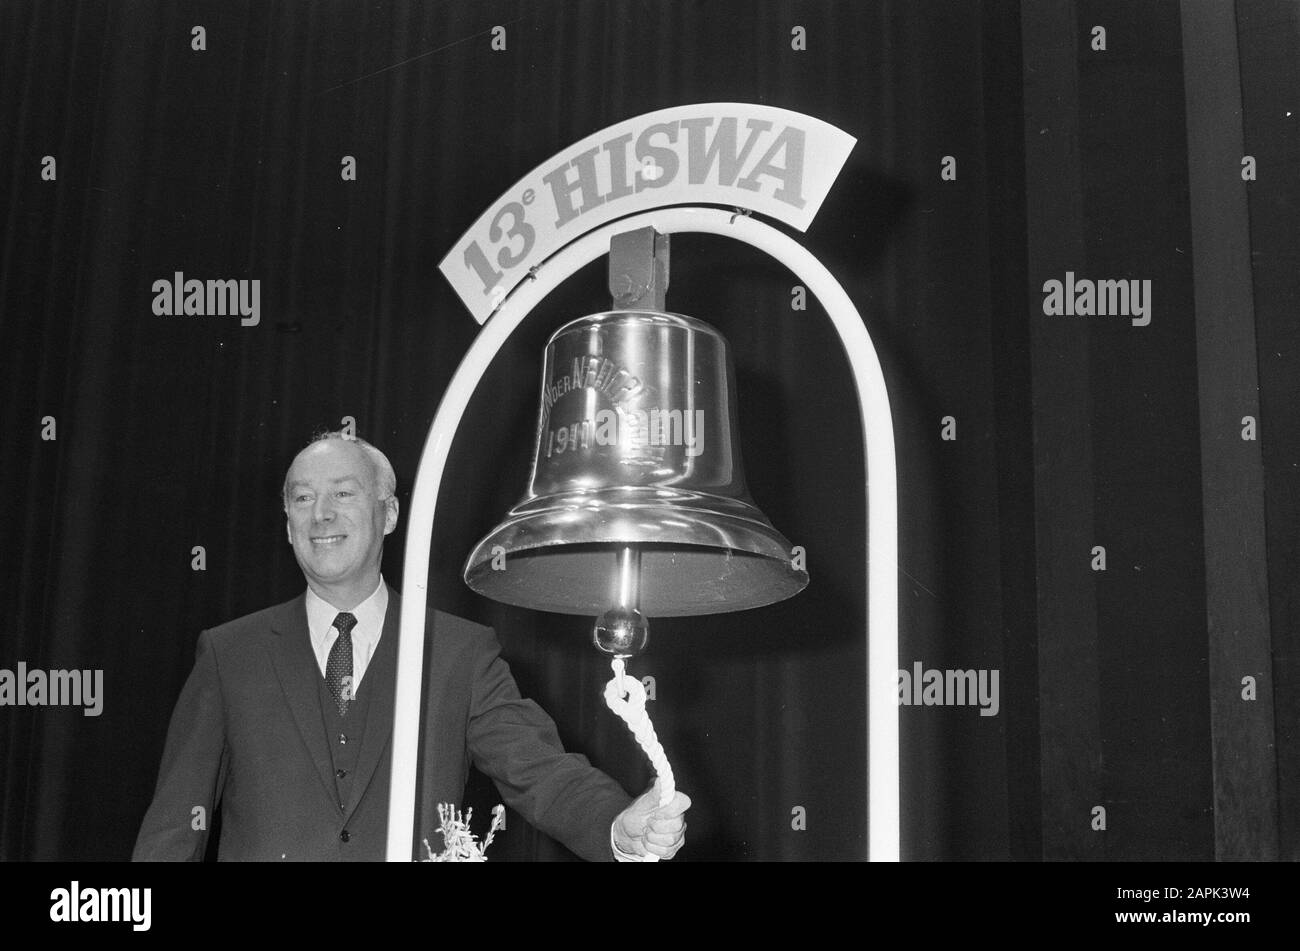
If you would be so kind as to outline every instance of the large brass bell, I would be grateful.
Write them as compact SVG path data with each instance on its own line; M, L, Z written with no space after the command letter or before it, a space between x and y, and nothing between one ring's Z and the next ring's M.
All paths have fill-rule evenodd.
M599 615L591 635L597 647L612 655L613 677L605 689L605 704L626 722L655 770L661 808L675 797L674 773L647 713L645 689L625 671L625 660L647 646L647 616L697 615L758 607L792 596L808 584L807 574L792 563L791 545L749 499L736 440L736 386L727 341L709 324L663 309L668 275L668 238L649 228L618 235L610 243L610 289L618 310L590 315L566 324L552 335L545 349L539 419L529 482L525 496L470 553L463 575L471 589L501 602L558 613Z
M696 615L753 608L787 598L807 585L807 574L791 564L791 545L752 502L745 485L736 433L735 383L727 342L712 326L687 316L652 310L602 312L575 320L557 330L546 345L535 451L526 494L499 525L475 546L465 565L465 580L474 591L502 602L558 613L598 615L616 606L629 616L611 618L618 636L635 641L636 611L649 616Z

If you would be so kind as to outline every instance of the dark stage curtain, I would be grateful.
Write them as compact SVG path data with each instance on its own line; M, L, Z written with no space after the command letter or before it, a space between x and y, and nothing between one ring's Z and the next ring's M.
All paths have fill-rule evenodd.
M816 115L859 140L804 243L840 280L866 320L889 382L899 464L900 667L998 670L1002 692L996 717L972 707L901 707L903 858L1210 858L1229 830L1217 824L1209 666L1198 371L1180 4L940 2L504 2L332 3L4 3L0 8L0 181L5 189L0 284L4 376L0 481L13 518L0 558L10 597L0 620L0 667L103 669L105 710L0 708L0 860L126 859L150 797L169 717L203 629L295 596L304 584L285 539L278 495L285 468L312 432L348 418L394 462L403 506L440 396L478 329L436 267L473 219L522 174L580 138L630 116L689 102L757 102ZM808 551L811 586L787 603L731 615L654 621L651 649L633 667L656 678L655 725L693 806L685 860L859 859L867 847L863 445L848 363L818 302L792 310L793 275L760 254L716 238L674 237L669 307L714 323L733 345L740 400L740 441L752 494L776 526ZM631 737L600 700L609 667L589 644L587 620L506 608L474 596L459 580L465 554L523 493L532 444L542 345L559 323L609 306L601 263L574 276L527 319L486 375L457 436L434 529L431 605L495 626L520 686L556 719L563 739L635 793L651 775ZM1294 257L1295 145L1266 117L1283 102L1268 92L1296 75L1294 6L1241 4L1241 33L1272 44L1270 58L1241 63L1247 137L1274 151L1276 192L1251 192L1251 242ZM1279 709L1295 710L1295 650L1281 641L1295 586L1295 440L1263 426L1269 576ZM1041 283L1065 273L1155 281L1154 323L1052 324L1042 313ZM1294 338L1295 279L1270 258L1255 273L1264 413L1294 414L1294 357L1264 366L1265 342ZM154 316L152 283L180 271L197 278L260 279L261 321ZM513 815L492 859L561 859L569 853ZM1295 794L1269 790L1283 817L1270 848L1296 854ZM407 509L385 552L384 577L400 587ZM481 818L498 799L488 780L475 775L467 798ZM1275 773L1296 773L1295 727L1278 739ZM1110 49L1093 53L1090 29L1106 23ZM1108 572L1090 571L1092 546L1108 547ZM1089 828L1096 805L1108 808L1108 832ZM507 50L491 51L492 26L506 26ZM357 181L341 180L341 157L356 157ZM42 157L56 157L57 180L41 180ZM791 49L793 26L806 27L807 50ZM956 181L941 179L943 157L956 157Z

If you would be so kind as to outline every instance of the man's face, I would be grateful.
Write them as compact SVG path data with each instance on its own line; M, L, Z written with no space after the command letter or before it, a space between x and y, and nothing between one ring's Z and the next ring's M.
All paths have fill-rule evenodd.
M332 439L309 446L295 458L286 479L287 524L288 536L299 565L309 581L333 588L368 580L372 572L377 577L384 537L396 527L397 499L380 500L377 473L364 449L349 440Z

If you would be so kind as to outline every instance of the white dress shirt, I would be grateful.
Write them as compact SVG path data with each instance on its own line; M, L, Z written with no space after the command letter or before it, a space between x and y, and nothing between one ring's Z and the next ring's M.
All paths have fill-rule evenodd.
M381 637L389 599L388 590L381 575L377 589L364 601L349 611L358 620L351 633L353 645L353 692L359 689L368 665L373 656ZM309 586L306 596L306 610L310 639L322 676L326 676L329 653L339 634L333 624L340 611L322 599Z

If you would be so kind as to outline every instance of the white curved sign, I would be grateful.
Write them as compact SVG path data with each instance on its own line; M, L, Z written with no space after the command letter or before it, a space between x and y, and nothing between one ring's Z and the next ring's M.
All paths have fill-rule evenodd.
M801 113L756 104L706 103L660 110L618 123L563 150L522 178L482 215L441 262L439 267L479 323L483 323L531 269L582 234L625 215L667 206L710 204L741 208L766 215L806 231L857 140L834 126Z

